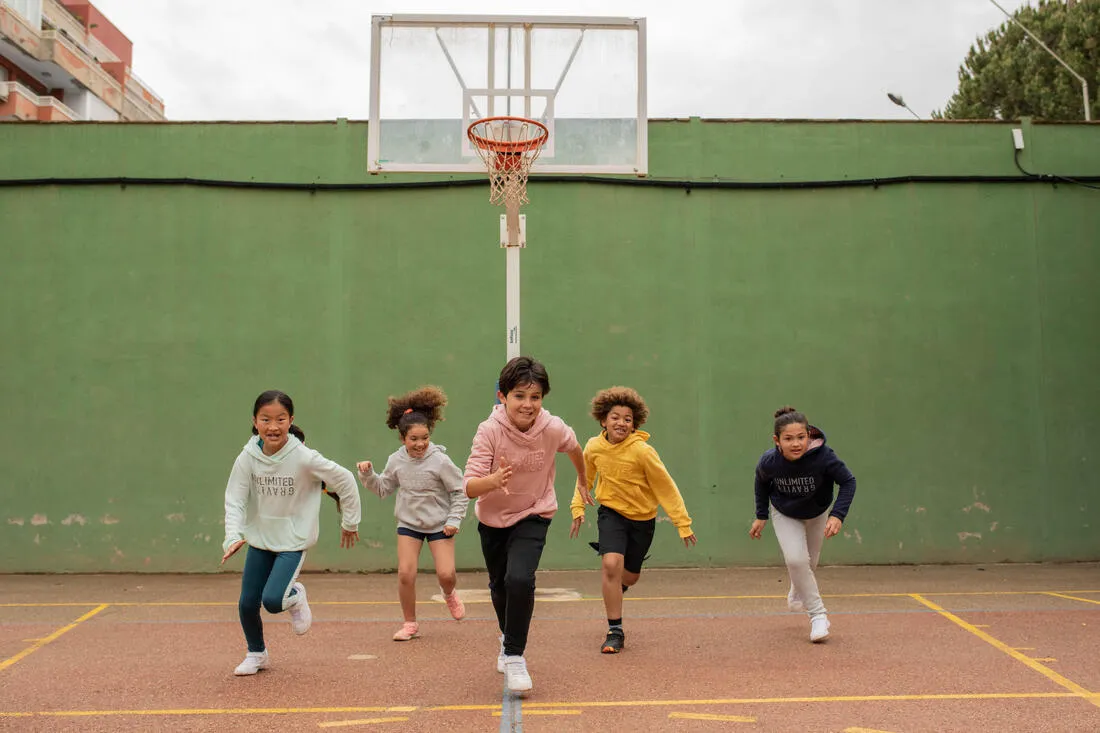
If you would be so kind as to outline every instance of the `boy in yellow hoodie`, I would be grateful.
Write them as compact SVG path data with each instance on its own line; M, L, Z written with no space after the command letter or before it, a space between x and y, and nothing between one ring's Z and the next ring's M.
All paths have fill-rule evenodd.
M625 638L622 623L623 593L637 582L654 534L658 504L662 507L676 527L687 548L697 542L681 493L654 448L648 444L649 433L639 430L649 415L643 398L633 389L626 387L613 387L601 391L593 398L591 413L603 429L601 434L590 439L583 451L587 478L593 482L594 494L599 504L597 521L598 535L598 550L602 557L602 590L610 630L601 648L602 653L617 653L623 649ZM571 503L572 523L570 537L576 538L584 521L584 502L576 491Z

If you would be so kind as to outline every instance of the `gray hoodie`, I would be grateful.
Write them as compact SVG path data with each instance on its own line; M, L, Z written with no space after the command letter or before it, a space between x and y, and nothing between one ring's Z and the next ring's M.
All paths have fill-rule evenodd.
M243 538L250 546L275 552L305 550L316 543L319 533L319 517L322 481L341 498L342 529L355 532L361 517L359 492L351 472L304 445L297 437L290 435L286 444L275 455L265 456L256 435L249 439L234 463L225 493L225 540L222 551Z
M462 473L447 455L445 447L430 442L423 458L410 457L404 445L388 457L384 471L380 476L372 471L367 473L359 472L359 478L365 488L383 498L400 489L396 500L395 515L399 526L425 533L440 532L446 526L459 527L466 513L469 500L463 489Z

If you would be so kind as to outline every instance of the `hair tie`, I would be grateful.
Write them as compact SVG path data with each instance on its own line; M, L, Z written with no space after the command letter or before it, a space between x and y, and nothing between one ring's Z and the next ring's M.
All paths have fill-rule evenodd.
M413 408L409 408L405 410L403 414L408 414L413 412Z

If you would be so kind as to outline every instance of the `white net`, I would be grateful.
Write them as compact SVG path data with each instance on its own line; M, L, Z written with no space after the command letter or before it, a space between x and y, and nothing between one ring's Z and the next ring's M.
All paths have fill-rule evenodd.
M468 137L487 168L490 181L490 203L498 205L522 205L529 202L526 189L530 170L548 138L547 128L538 122L521 118L487 118L471 125L468 131Z

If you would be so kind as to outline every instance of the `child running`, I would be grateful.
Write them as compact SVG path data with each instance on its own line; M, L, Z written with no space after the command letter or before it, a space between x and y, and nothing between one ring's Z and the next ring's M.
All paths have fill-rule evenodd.
M534 607L535 578L551 520L558 506L554 491L555 453L567 453L577 472L577 488L584 502L592 503L587 487L583 454L573 430L565 422L543 409L542 402L551 389L546 367L529 357L521 356L508 361L499 375L497 398L501 404L495 405L489 417L478 426L463 479L467 496L477 499L474 510L479 520L478 529L489 578L489 588L501 635L496 670L505 674L506 688L521 697L533 687L524 656Z
M442 410L448 399L438 387L427 386L401 396L388 398L387 426L398 431L402 447L390 455L381 476L374 474L370 460L357 463L360 480L365 488L383 498L399 490L396 503L399 599L405 623L393 636L394 641L407 641L419 636L420 630L416 615L416 580L419 558L423 543L427 540L436 568L436 575L446 604L454 620L461 620L465 614L464 606L456 591L454 538L466 513L468 501L462 486L462 473L446 454L446 447L430 442L431 432L436 422L442 420Z
M773 442L775 446L760 457L755 474L755 495L756 517L750 529L750 537L759 540L769 515L769 503L775 532L790 576L791 586L788 595L788 609L794 612L806 611L811 623L810 642L822 642L828 637L830 625L814 574L824 539L838 534L847 515L856 490L856 478L828 445L823 431L809 424L805 415L788 406L775 411ZM833 484L839 484L837 499L833 504Z
M261 393L254 403L252 435L235 461L225 491L225 536L222 565L245 544L249 545L242 576L239 615L247 644L247 656L235 670L235 675L252 675L269 666L260 613L261 604L271 614L289 611L292 630L300 636L309 630L313 619L303 583L296 581L308 549L318 540L322 481L332 488L341 500L342 523L341 547L352 548L358 539L357 527L360 520L359 493L352 473L307 447L291 432L295 408L289 395L274 390Z
M634 390L627 387L611 387L598 393L592 400L590 412L604 430L588 441L584 450L586 476L595 486L595 496L599 503L597 515L598 541L595 546L602 557L602 589L609 629L601 648L602 653L615 654L623 649L625 641L622 617L623 594L637 582L654 534L658 504L663 507L687 548L697 543L681 493L654 448L648 444L649 434L639 429L649 416L645 400ZM569 537L576 538L584 521L584 503L578 490L571 504L573 521Z

